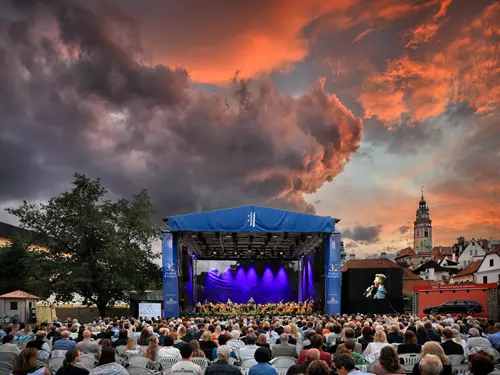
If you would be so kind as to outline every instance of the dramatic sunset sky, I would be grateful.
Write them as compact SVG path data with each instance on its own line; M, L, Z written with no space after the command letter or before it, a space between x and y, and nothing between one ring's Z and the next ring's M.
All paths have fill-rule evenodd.
M0 0L0 220L15 223L3 210L25 199L38 203L68 188L74 171L101 178L113 197L128 196L147 187L160 216L252 204L337 216L349 252L356 251L359 255L400 249L412 243L412 226L422 184L431 210L435 245L451 245L458 236L500 239L500 2L489 0L113 0L31 0Z

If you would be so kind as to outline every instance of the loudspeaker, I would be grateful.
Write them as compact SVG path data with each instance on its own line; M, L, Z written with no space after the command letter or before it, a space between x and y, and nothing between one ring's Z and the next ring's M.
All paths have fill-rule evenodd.
M189 282L190 280L190 266L192 263L192 259L189 253L182 251L181 255L182 275L182 281L185 282Z

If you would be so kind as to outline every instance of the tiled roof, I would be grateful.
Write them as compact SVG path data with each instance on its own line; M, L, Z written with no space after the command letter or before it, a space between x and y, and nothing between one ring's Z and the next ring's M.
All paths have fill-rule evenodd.
M396 258L397 259L401 257L415 255L415 253L413 249L409 247L406 248L399 251L398 252Z
M2 222L0 222L0 237L9 239L9 240L14 238L16 236L24 237L28 237L32 235L33 233L28 230L21 228Z
M421 277L415 274L409 269L407 268L403 268L403 280L423 280Z
M442 255L452 255L453 253L453 248L451 247L437 246L433 248L433 251L437 251L438 252Z
M413 271L414 273L418 273L425 270L433 268L435 271L448 271L447 269L439 265L433 260L429 260Z
M478 260L478 261L473 262L467 266L462 270L455 275L455 277L465 276L473 274L477 271L480 266L482 262L482 260Z
M400 266L392 261L384 258L378 259L368 259L350 260L342 266L342 272L343 272L350 268L354 269L373 268L400 268Z
M32 295L23 291L18 290L18 291L11 292L3 295L0 295L0 298L19 299L39 299L39 297Z

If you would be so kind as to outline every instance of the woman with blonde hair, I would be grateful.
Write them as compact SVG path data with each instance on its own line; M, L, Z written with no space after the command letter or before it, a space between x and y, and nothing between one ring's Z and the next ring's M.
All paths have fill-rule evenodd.
M291 330L290 335L294 337L297 341L297 343L301 342L302 340L300 333L299 334L297 326L295 323L291 323L290 326Z
M131 337L129 339L128 337L127 345L125 349L125 353L127 356L138 355L141 353L140 348L138 348L137 341L135 338Z
M212 336L210 332L209 331L205 331L202 335L200 339L200 347L203 351L205 355L205 357L209 359L210 360L212 360L212 354L215 347L217 347L217 344L212 340Z
M159 348L159 341L158 337L153 335L149 339L147 348L145 352L141 349L145 357L149 359L153 362L157 360Z
M212 337L212 340L216 341L220 335L221 333L221 326L219 325L218 324L215 328L215 330L211 337Z
M268 343L267 342L267 338L266 334L261 333L257 338L256 343L257 346L262 347L260 346L270 349L270 347Z
M375 333L374 337L374 341L369 343L368 344L364 352L363 351L363 356L365 359L370 355L378 355L383 347L389 345L387 341L387 338L385 332L381 330L380 330Z
M420 360L428 354L434 355L438 357L443 365L443 369L440 375L452 375L452 366L449 361L447 356L446 356L442 347L439 343L433 341L429 341L424 344L421 351L420 356ZM420 363L416 363L413 369L412 375L421 375L419 364Z

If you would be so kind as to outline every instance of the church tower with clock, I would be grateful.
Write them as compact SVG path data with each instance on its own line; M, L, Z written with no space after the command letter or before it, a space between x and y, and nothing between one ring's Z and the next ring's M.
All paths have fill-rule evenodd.
M424 252L432 252L432 222L430 218L430 214L422 189L422 194L416 214L416 219L414 222L414 250L416 254Z

